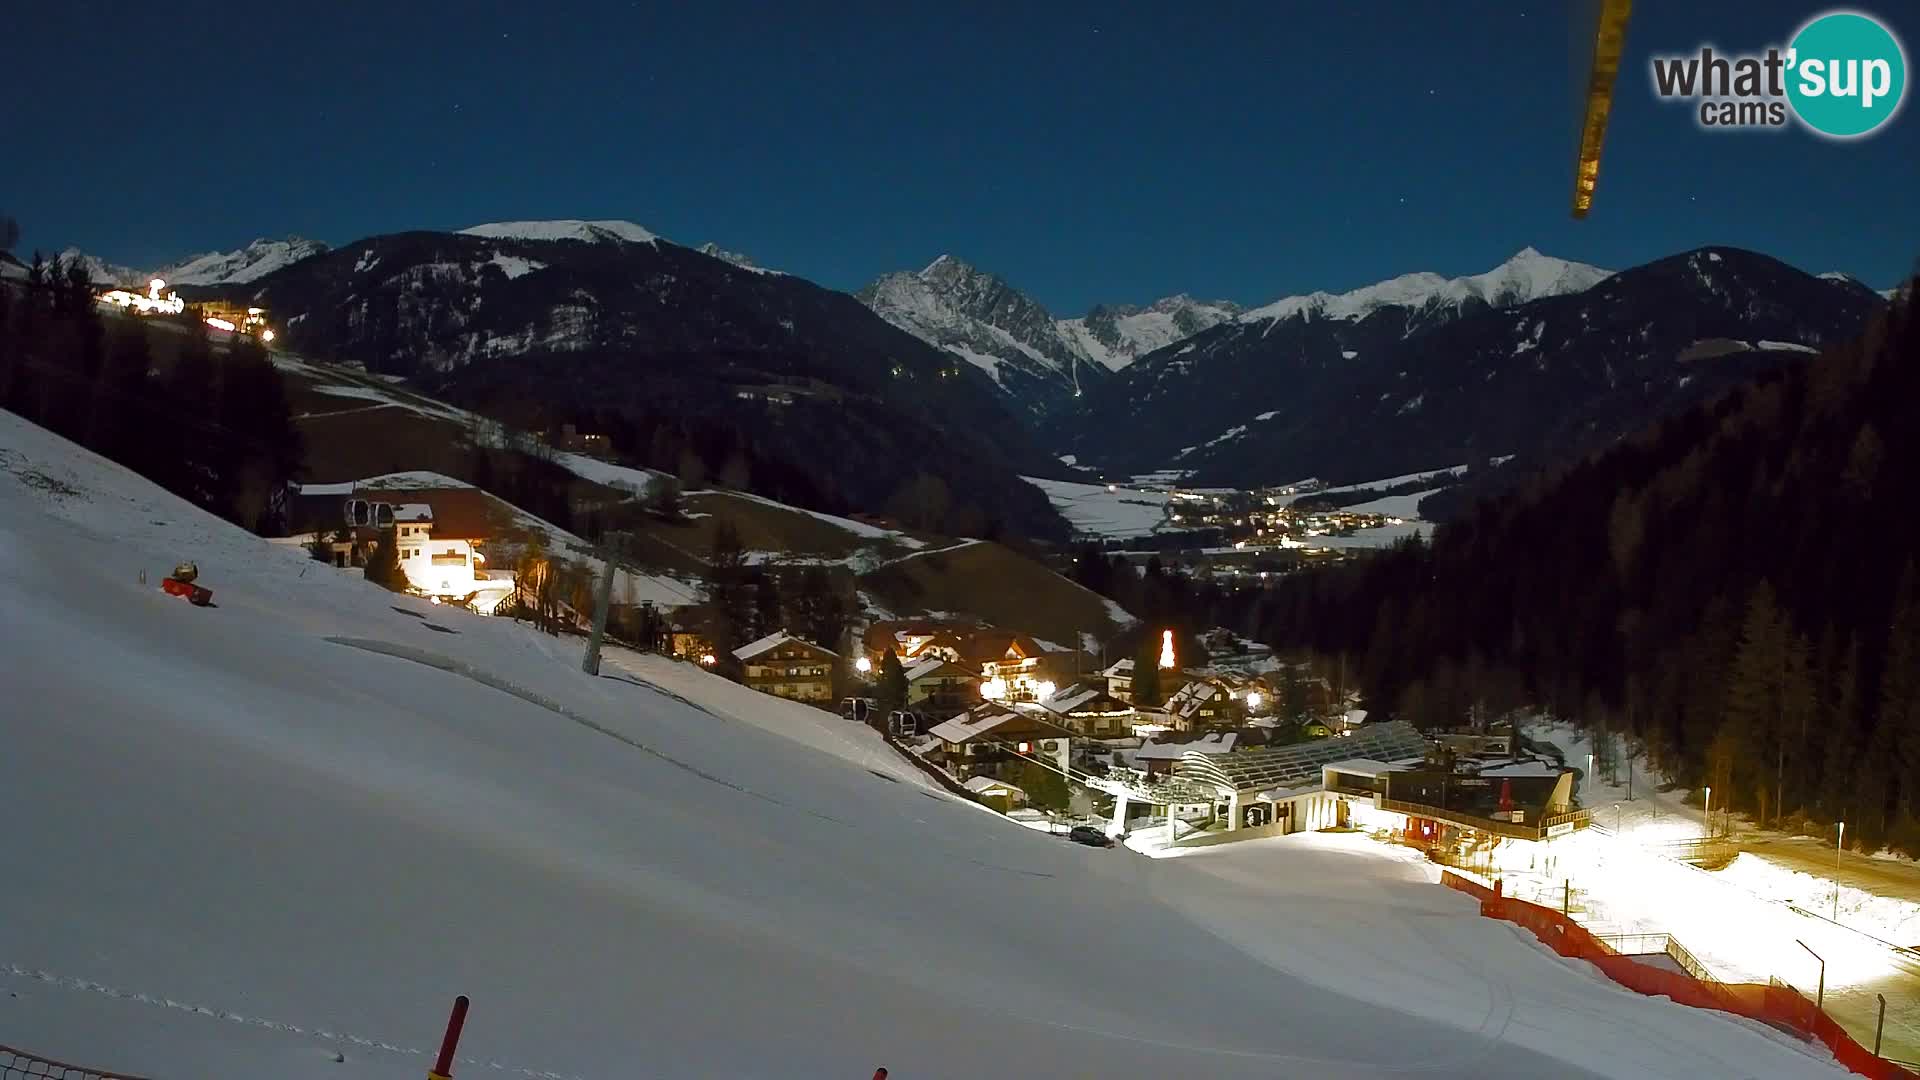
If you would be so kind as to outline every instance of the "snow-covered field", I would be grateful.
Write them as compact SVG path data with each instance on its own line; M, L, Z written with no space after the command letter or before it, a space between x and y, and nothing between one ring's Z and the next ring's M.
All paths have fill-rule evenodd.
M1302 542L1311 546L1338 549L1384 548L1416 534L1430 538L1433 526L1428 522L1413 520L1397 525L1385 525L1374 528L1357 530L1350 536L1312 536L1302 537Z
M1077 532L1109 539L1130 539L1152 534L1167 520L1168 495L1161 491L1144 491L1115 485L1078 483L1025 476L1028 482L1041 489Z
M1374 514L1411 519L1418 518L1418 505L1421 500L1437 492L1439 487L1406 494L1387 496L1344 508L1352 513Z
M1046 1076L1802 1077L1838 1074L1770 1033L1626 992L1545 952L1510 926L1479 918L1468 898L1428 885L1426 869L1341 838L1257 842L1165 861L1070 845L932 791L874 740L829 714L760 699L684 665L616 655L596 679L579 673L579 642L398 597L214 520L101 460L0 412L0 673L9 697L0 719L0 808L10 872L0 900L0 1038L50 1056L159 1077L419 1077L454 993L474 999L456 1075L865 1077L883 1063L901 1078L995 1074ZM219 607L195 609L153 587L163 570L192 557ZM411 660L333 643L347 637Z

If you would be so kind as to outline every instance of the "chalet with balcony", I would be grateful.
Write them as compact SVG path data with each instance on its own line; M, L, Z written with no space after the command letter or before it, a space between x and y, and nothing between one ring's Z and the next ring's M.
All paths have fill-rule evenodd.
M834 668L841 660L837 653L784 632L776 632L735 650L734 657L742 664L744 684L764 693L793 700L826 704L833 700Z
M982 679L978 673L959 664L937 657L930 657L916 661L903 669L908 689L906 701L909 707L936 716L951 716L980 704Z
M1084 737L1106 739L1128 737L1139 715L1131 703L1121 700L1102 688L1099 682L1076 683L1036 703L1037 708L1045 711L1054 723Z

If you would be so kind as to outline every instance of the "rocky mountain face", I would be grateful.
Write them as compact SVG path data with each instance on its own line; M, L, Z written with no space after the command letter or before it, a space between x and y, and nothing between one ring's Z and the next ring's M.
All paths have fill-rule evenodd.
M1117 372L1139 357L1188 338L1239 315L1243 308L1229 301L1198 301L1184 294L1164 298L1145 308L1129 305L1098 305L1081 318L1061 321L1061 325L1092 361Z
M509 222L449 233L415 232L372 237L285 267L231 293L270 310L293 351L413 379L460 403L535 429L563 421L614 431L638 463L673 470L689 451L703 461L703 476L822 510L910 511L933 526L976 534L1000 528L1042 537L1064 528L1043 497L1013 477L1049 463L990 380L972 365L889 325L853 298L789 275L763 271L677 245L624 222Z
M1026 416L1037 418L1073 395L1077 387L1104 377L1107 369L1095 367L1045 308L995 275L978 270L949 255L943 255L920 271L886 274L856 294L859 300L888 322L984 372Z
M1138 357L1234 317L1241 309L1228 302L1201 302L1184 295L1165 298L1147 307L1101 304L1079 319L1060 319L1005 280L944 254L920 271L885 274L856 295L886 321L985 370L1030 418L1042 419Z
M1884 301L1857 283L1822 280L1750 251L1709 247L1615 274L1526 252L1488 274L1452 279L1416 274L1346 294L1291 298L1249 312L1131 365L1052 421L1044 433L1055 450L1114 473L1173 467L1192 470L1196 482L1252 485L1314 475L1329 479L1366 479L1500 457L1560 455L1609 440L1765 370L1856 335Z

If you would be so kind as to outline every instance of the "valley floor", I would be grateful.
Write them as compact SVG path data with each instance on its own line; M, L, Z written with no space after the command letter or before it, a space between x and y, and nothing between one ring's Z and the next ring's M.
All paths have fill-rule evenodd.
M0 807L9 875L0 887L0 1042L86 1064L156 1077L418 1077L455 993L474 999L456 1075L866 1077L881 1063L903 1080L931 1076L1790 1077L1843 1074L1776 1033L1626 992L1428 883L1425 867L1333 838L1253 842L1164 861L1081 847L1008 823L937 791L829 713L779 711L689 669L625 659L594 679L578 672L578 642L397 597L205 516L113 466L0 412L0 684ZM193 558L218 607L195 609L153 587L168 567ZM404 656L381 655L331 640L372 642Z

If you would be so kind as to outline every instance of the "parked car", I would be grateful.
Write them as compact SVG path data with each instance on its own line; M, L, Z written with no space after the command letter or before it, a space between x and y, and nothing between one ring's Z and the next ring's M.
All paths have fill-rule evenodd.
M1091 826L1082 825L1073 827L1067 836L1072 842L1099 847L1112 847L1115 841L1103 831Z

